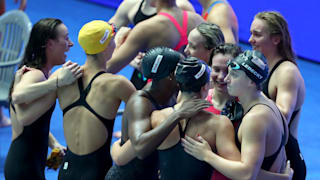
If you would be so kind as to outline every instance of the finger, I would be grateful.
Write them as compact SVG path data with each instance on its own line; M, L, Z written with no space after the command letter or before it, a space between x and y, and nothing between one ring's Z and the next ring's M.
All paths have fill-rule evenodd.
M78 74L74 77L77 79L80 79L78 78L82 77L83 73L82 72Z
M199 145L196 143L199 143L192 138L188 136L185 136L185 138L190 144L195 145Z
M63 64L63 67L65 67L71 64L72 62L69 60Z

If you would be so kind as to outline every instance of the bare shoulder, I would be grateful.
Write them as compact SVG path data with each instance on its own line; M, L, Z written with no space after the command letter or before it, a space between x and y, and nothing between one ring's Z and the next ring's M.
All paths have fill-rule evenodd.
M281 63L277 69L276 69L275 73L278 75L280 75L280 77L285 78L283 77L288 77L297 75L301 75L299 70L297 66L293 63L289 61L284 61L286 62Z
M21 82L26 81L31 82L35 82L33 83L38 82L45 81L46 79L46 78L44 74L41 70L33 68L31 70L23 74L21 81Z
M247 113L246 113L242 120L242 124L247 127L245 129L250 128L248 129L255 128L266 128L272 118L271 114L274 114L272 110L270 108L263 104L259 104L252 107L252 109Z
M167 108L160 110L156 110L152 112L151 117L152 127L156 127L157 126L171 114L172 114L173 111L172 108Z

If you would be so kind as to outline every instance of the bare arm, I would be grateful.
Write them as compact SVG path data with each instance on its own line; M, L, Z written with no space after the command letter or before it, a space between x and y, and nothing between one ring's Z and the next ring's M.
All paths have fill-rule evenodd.
M128 14L130 10L137 2L136 0L124 0L119 6L116 12L113 17L109 20L109 23L112 23L116 25L116 27L120 29L121 27L126 26L130 23L130 21L128 17Z
M264 156L265 150L266 130L266 126L261 123L263 118L261 114L257 114L251 115L247 114L244 118L242 124L242 128L245 129L242 133L241 154L241 160L239 161L228 160L217 155L211 151L208 147L208 143L201 138L199 142L189 137L182 141L186 152L201 160L205 161L210 164L216 169L227 177L233 179L255 179L258 173L262 163ZM260 123L256 123L257 118L261 119Z
M111 155L113 160L117 165L121 166L125 165L129 162L136 157L136 154L133 148L130 140L127 140L121 147L120 145L121 139L118 139L112 146L111 151Z
M210 106L209 102L202 100L192 100L183 104L180 109L171 114L169 117L158 126L152 130L151 124L150 115L152 111L151 107L151 103L145 98L140 100L134 100L134 104L130 104L131 108L140 107L130 111L132 112L127 115L132 118L129 122L129 137L132 142L134 148L137 153L137 158L143 159L156 149L169 134L181 119L189 118L201 110ZM148 108L148 111L143 110Z
M80 77L82 74L80 66L75 63L68 62L64 64L64 65L57 76L58 77L46 79L44 75L41 71L37 69L33 69L25 73L21 79L19 83L17 83L12 94L12 103L15 104L29 103L49 93L55 92L58 87L64 86L70 84Z
M152 38L152 33L148 33L149 31L145 29L144 25L140 25L144 23L140 23L132 29L127 38L124 42L117 50L113 55L111 59L107 62L106 69L107 67L107 72L113 73L117 73L127 65L136 57L140 51L145 51L149 47L149 43Z
M277 83L277 87L276 104L277 106L286 118L289 124L293 112L294 112L296 104L298 99L299 83L299 77L300 73L296 67L289 67L284 69L284 70L280 72L279 77Z
M240 161L241 155L238 149L235 144L235 140L234 129L232 124L230 120L223 116L221 116L219 127L217 130L216 137L216 148L219 155L227 159L231 160L235 160Z
M231 43L236 44L238 40L234 36L232 29L232 20L231 13L227 4L222 3L217 5L216 6L210 13L207 19L207 21L218 25L223 33L225 40L226 43Z

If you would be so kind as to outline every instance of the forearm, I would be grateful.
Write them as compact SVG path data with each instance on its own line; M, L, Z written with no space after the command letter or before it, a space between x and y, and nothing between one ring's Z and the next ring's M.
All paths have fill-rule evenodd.
M147 156L156 150L156 149L170 133L174 128L180 120L180 116L178 114L174 113L173 113L157 127L151 130L140 135L133 143L134 148L137 154L137 157L141 159L145 158Z
M127 164L129 162L136 157L136 154L133 148L130 140L126 141L121 147L120 144L120 140L117 140L112 146L111 151L111 155L113 160L118 166L122 166Z
M257 177L258 180L271 180L269 179L276 180L289 180L290 178L288 174L273 173L273 172L266 171L262 169L260 169L260 170Z
M234 161L225 159L215 154L211 151L207 151L204 161L211 165L212 166L217 170L227 177L231 179L247 180L251 179L255 179L252 174L253 170L245 166L245 164L240 161Z
M51 132L49 132L48 144L51 149L55 148L57 145L58 144L60 144L58 142Z
M16 90L12 93L12 103L15 104L29 103L30 102L51 92L55 91L57 88L57 80L56 78L52 78L45 81L29 85L20 88Z

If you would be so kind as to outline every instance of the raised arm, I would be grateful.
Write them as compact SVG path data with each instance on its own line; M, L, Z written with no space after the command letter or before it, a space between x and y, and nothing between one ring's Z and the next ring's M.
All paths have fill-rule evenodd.
M33 69L25 73L22 77L19 83L17 83L12 94L12 103L15 104L30 103L38 98L50 93L54 92L59 87L71 84L73 82L80 77L82 74L80 66L77 64L68 62L63 65L56 77L52 78L46 79L42 71L37 69Z
M124 0L119 6L114 15L110 18L109 23L112 23L116 25L116 27L120 29L120 28L124 26L128 26L130 23L130 21L128 17L128 13L129 13L131 8L137 3L137 0Z
M230 13L229 5L224 3L221 3L216 5L209 15L207 19L208 22L216 24L221 28L221 30L223 33L225 40L226 43L231 43L236 44L238 40L235 36L234 38L234 33L232 29L232 25L233 21L231 11Z

